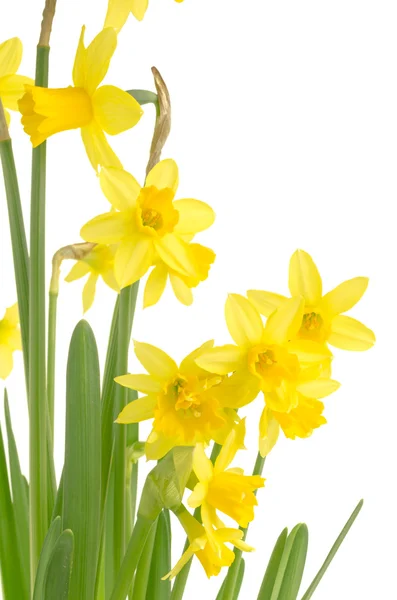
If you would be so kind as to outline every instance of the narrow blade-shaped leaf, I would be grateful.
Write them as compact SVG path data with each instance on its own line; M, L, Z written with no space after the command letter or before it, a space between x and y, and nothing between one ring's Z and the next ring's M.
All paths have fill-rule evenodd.
M152 528L149 534L141 557L138 564L135 576L132 598L135 600L146 600L146 596L151 568L151 561L155 542L157 529L157 522Z
M171 592L171 585L169 579L164 581L162 579L171 569L171 531L169 511L163 510L160 514L157 521L155 542L152 557L149 579L146 595L146 600L168 600Z
M258 600L270 600L273 591L274 585L287 539L288 535L288 530L286 527L281 533L275 545L266 570L258 596Z
M67 373L65 455L63 487L63 527L73 530L75 543L74 556L74 565L70 585L70 598L94 598L100 537L101 461L100 392L100 381L97 349L94 335L91 328L87 322L81 321L76 327L72 337L69 353Z
M45 580L45 588L43 600L68 600L73 560L74 544L74 537L72 531L66 529L58 539L52 552L46 573ZM93 596L73 596L71 594L69 599L76 598L88 598Z
M47 533L40 556L36 576L34 589L33 600L43 600L45 593L45 585L46 573L52 553L56 544L56 543L62 532L62 521L60 515L53 520Z
M305 524L298 524L292 530L287 539L281 559L271 595L270 600L295 600L297 596L303 572L306 557L308 541L308 532Z

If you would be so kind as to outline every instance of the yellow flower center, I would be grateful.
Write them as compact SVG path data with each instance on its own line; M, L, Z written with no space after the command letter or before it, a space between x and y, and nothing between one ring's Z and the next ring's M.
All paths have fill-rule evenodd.
M286 350L280 346L273 345L267 346L262 344L251 349L248 355L248 367L251 373L258 377L261 381L261 386L264 391L271 391L279 387L283 380L291 380L296 378L299 372L299 362L296 355L291 354Z
M167 188L160 190L153 186L149 186L141 189L137 202L137 225L140 230L148 235L161 237L168 233L172 233L179 219L179 213L173 206L173 202L174 194L172 190Z
M318 313L314 311L306 313L303 316L301 327L298 333L298 337L301 339L306 339L318 342L324 341L326 339L327 335L325 324L323 317Z

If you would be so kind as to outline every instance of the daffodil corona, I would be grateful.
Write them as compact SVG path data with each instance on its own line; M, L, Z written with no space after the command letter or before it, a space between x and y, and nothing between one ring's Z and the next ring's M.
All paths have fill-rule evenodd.
M115 259L115 275L120 288L130 285L143 277L153 264L155 267L149 278L145 292L145 306L151 305L158 301L163 292L168 276L178 298L185 304L190 304L192 299L190 289L207 277L210 265L214 259L214 253L207 248L190 242L195 234L211 226L215 218L213 210L206 203L193 199L174 200L178 184L178 168L174 160L166 159L157 164L147 176L145 186L141 187L132 175L121 169L105 168L101 170L100 181L102 189L112 206L113 210L94 218L82 228L81 235L86 241L104 244L118 244Z
M113 27L118 30L122 28L126 22L130 13L132 13L135 18L140 21L144 18L150 0L109 0L108 9L105 22L105 27ZM180 3L184 0L175 0L176 2Z
M292 296L300 296L304 298L304 308L300 327L295 337L300 339L326 343L345 350L362 351L371 348L375 342L374 333L364 325L352 317L342 314L350 310L362 297L368 287L368 277L357 277L344 282L323 296L322 289L322 280L315 264L310 255L302 250L298 250L291 256L289 271L289 288ZM255 290L249 290L247 296L263 316L268 317L288 299L284 296L270 292Z
M73 71L73 86L58 89L44 88L33 86L25 86L26 92L19 102L19 109L22 115L22 122L25 131L30 137L33 147L37 147L50 136L62 131L80 128L83 141L91 164L97 170L99 166L110 166L121 167L121 163L111 148L104 134L116 135L135 126L143 114L140 106L136 100L126 92L112 85L104 85L99 87L107 72L117 45L117 35L114 29L106 28L98 34L86 49L84 42L84 27L83 27L77 50Z
M117 422L123 424L134 423L153 418L153 428L146 443L146 454L149 459L159 459L175 446L194 445L199 442L208 443L227 423L234 427L233 420L225 412L217 396L217 388L223 377L208 372L198 367L195 362L196 358L213 346L212 342L208 342L186 357L179 366L163 351L148 344L135 342L135 354L148 373L140 375L125 375L116 377L116 383L144 393L144 396L128 404L118 416Z
M18 102L25 92L25 85L33 85L33 79L17 74L22 58L23 49L21 40L15 37L0 44L0 99L4 107L7 124L10 124L10 115L7 109L18 111Z
M3 318L0 322L0 378L5 379L10 375L13 367L13 353L18 350L22 350L21 338L19 324L18 305L16 304L7 309Z

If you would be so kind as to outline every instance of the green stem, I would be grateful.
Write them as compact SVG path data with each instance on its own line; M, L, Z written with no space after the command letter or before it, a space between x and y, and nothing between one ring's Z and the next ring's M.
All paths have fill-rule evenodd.
M123 561L114 587L111 595L110 600L125 600L131 585L138 562L153 524L153 521L140 516L139 516L137 520Z
M224 587L218 595L217 600L235 599L236 586L238 585L240 566L242 559L242 551L235 547L234 550L235 558L229 569L224 583ZM258 452L252 475L261 475L266 460ZM245 540L247 535L248 527L246 528L240 528L244 533L243 540Z
M183 597L192 562L193 558L191 558L181 570L176 577L171 593L170 600L181 600ZM222 446L216 443L214 443L211 454L210 460L214 463L220 452ZM201 511L200 506L194 510L193 516L201 523ZM183 550L183 554L186 551L189 545L189 540L187 537L185 543Z
M146 90L142 90L136 89L138 90L127 90L127 94L128 93L135 98L140 105L145 105L150 103L154 104L156 109L156 113L159 114L159 104L158 95L151 91Z
M32 589L39 557L47 529L48 520L47 473L47 411L45 363L46 359L45 348L45 195L46 173L46 142L33 149L32 168L30 259L30 282L29 323L30 327L29 344L29 390L30 414L30 538ZM36 64L36 85L47 87L48 82L49 48L38 46Z
M47 367L47 398L49 418L50 427L52 439L52 444L53 446L54 426L54 408L55 386L55 365L56 343L56 331L57 305L58 295L50 292L49 297L48 331Z

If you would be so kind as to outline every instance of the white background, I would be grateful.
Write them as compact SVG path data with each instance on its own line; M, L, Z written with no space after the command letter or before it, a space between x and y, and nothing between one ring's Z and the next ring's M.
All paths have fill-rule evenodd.
M216 209L217 222L200 240L217 250L217 260L208 280L195 291L195 304L188 309L178 304L169 290L158 306L142 311L140 297L133 337L162 347L177 359L212 336L219 344L229 341L222 311L227 292L243 293L251 287L287 293L288 258L297 247L309 250L319 265L326 291L348 277L369 275L370 289L352 314L376 330L377 346L366 354L336 352L334 375L344 386L325 402L328 423L306 440L280 441L265 465L266 489L259 493L259 506L248 539L258 550L248 557L242 599L255 599L272 546L282 528L306 521L310 531L309 553L302 591L306 588L359 498L366 499L363 511L316 594L317 600L385 599L395 595L395 553L391 545L396 533L395 457L396 411L395 380L396 265L395 223L397 144L396 3L384 0L277 0L186 0L181 6L170 0L152 0L146 19L140 24L131 18L119 37L119 46L105 81L124 88L153 88L150 67L156 64L168 84L173 102L173 130L163 156L175 158L180 166L180 197L192 196L206 201ZM109 209L87 159L78 132L74 131L55 136L49 143L47 261L60 246L79 241L79 228L90 218ZM51 86L68 86L81 24L87 24L87 42L101 29L106 7L106 0L60 1L52 37ZM81 283L61 285L58 328L56 431L56 462L59 475L63 457L65 368L68 342L81 313ZM43 1L12 0L0 20L0 41L16 35L23 39L25 52L20 73L32 75ZM152 106L136 128L111 140L127 169L143 180L153 121ZM7 382L24 473L28 473L28 430L21 357L17 357L15 370ZM16 300L4 190L0 187L0 312ZM86 317L94 328L103 361L115 294L101 285L95 304ZM26 220L28 216L30 147L15 114L12 129ZM261 407L261 399L248 408L248 450L237 458L240 465L250 471L256 454L257 422ZM199 564L194 564L186 598L214 597L222 579L207 581ZM184 538L175 523L175 561ZM131 356L131 372L139 368Z

